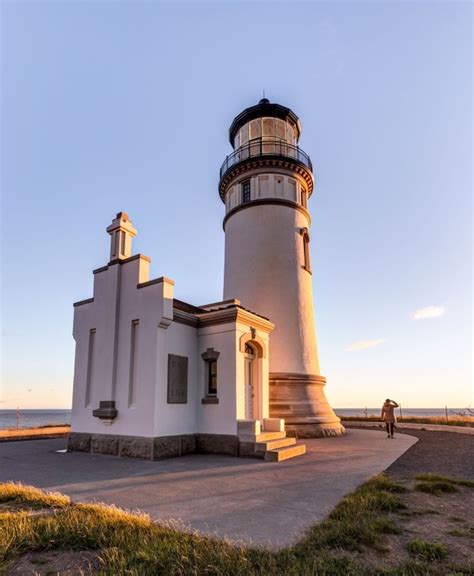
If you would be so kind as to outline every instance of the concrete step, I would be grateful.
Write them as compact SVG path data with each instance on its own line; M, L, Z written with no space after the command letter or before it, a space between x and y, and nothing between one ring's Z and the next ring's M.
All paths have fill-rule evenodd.
M256 453L261 454L263 456L266 451L296 445L296 438L283 438L282 439L272 440L265 442L259 442L255 444L255 449Z
M249 442L258 443L265 442L282 439L286 438L286 432L263 432L257 435L247 434L238 434L240 442Z
M267 442L269 441L282 439L286 438L286 432L264 432L254 437L256 443Z
M266 462L267 461L278 462L298 456L302 455L306 453L306 444L294 444L296 445L284 447L266 451L264 458Z

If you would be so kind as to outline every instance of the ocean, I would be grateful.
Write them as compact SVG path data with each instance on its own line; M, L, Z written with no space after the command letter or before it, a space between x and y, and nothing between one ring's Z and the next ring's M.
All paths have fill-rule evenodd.
M20 428L37 427L52 424L70 424L71 420L71 409L20 409L18 412L18 423ZM13 428L17 428L17 410L0 410L0 429Z
M71 420L71 409L20 409L18 415L18 423L20 428L43 426L53 424L70 424ZM381 407L376 408L334 408L335 412L340 416L357 416L361 417L370 416L380 416ZM403 408L403 417L416 416L423 417L434 416L445 417L445 408ZM17 428L17 410L0 410L0 429L11 428ZM460 408L448 408L448 418L464 411ZM397 416L400 416L400 409L396 409Z

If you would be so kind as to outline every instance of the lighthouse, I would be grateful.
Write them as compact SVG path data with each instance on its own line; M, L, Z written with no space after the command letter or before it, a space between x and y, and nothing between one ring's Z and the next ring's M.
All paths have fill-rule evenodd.
M259 103L246 109L236 116L229 129L230 142L234 150L225 160L220 170L219 194L225 205L224 229L225 245L224 300L239 299L242 306L268 317L275 326L271 339L271 351L269 361L269 375L270 417L284 418L287 430L301 437L336 436L344 433L344 428L327 401L324 391L326 380L321 374L318 355L313 305L312 270L310 257L311 219L308 203L314 188L314 179L311 159L298 145L301 129L300 121L292 110L263 98Z

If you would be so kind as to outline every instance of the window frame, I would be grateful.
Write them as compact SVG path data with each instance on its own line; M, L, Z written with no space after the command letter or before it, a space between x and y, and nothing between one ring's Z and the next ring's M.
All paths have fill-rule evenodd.
M308 228L303 228L299 231L302 236L303 246L303 263L302 268L311 274L312 274L310 256L310 247L309 249L310 237Z
M217 359L210 359L206 361L208 374L206 396L209 397L217 397ZM213 368L215 369L213 374Z
M201 356L205 364L204 379L204 396L202 399L202 404L219 404L218 395L218 360L220 353L212 348L208 348Z
M241 184L241 203L247 203L251 202L251 181L249 178L248 180L242 181ZM248 185L248 189L247 191L247 187Z

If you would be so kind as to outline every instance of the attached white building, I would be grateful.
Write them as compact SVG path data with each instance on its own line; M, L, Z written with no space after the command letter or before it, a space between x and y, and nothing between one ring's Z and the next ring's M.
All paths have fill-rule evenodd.
M93 298L75 303L73 336L76 342L72 426L68 449L153 459L197 452L219 453L246 456L262 456L275 461L304 453L305 447L286 437L283 416L290 421L291 430L303 436L342 434L343 428L326 401L323 390L325 379L320 375L314 327L308 229L310 224L307 200L314 186L310 160L296 145L300 130L299 121L291 110L264 100L240 114L231 126L231 139L237 150L223 162L219 190L227 209L224 221L226 236L225 301L199 307L174 299L174 281L168 278L149 279L150 258L140 254L132 255L132 239L137 233L126 213L120 212L107 229L111 237L110 262L94 272ZM269 351L276 320L275 356ZM269 319L258 313L270 311ZM249 141L252 130L259 134Z

